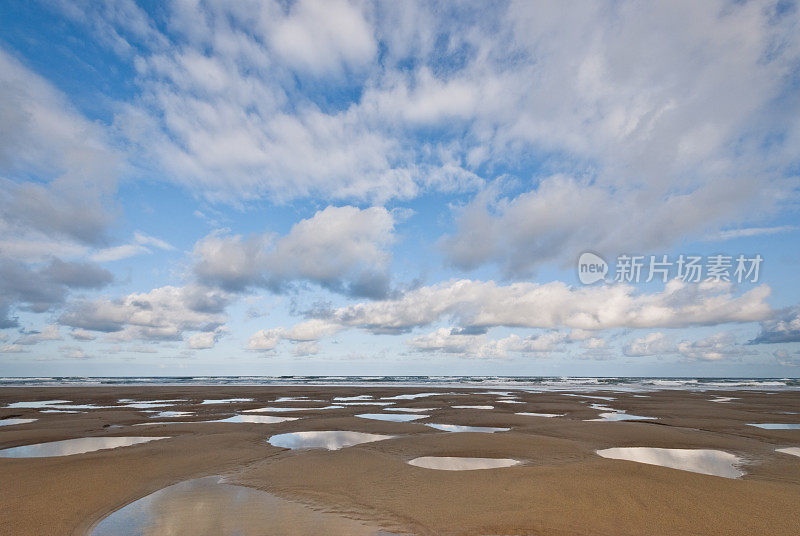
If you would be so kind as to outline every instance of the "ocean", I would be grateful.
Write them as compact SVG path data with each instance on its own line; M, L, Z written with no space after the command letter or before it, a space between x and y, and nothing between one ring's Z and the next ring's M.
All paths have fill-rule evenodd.
M429 387L512 388L534 391L595 391L600 390L617 391L692 390L764 390L771 391L800 389L800 378L719 378L697 377L550 377L528 376L242 376L128 377L56 377L0 377L0 387L36 386L40 387L55 386L164 385L273 385L298 386L303 385Z

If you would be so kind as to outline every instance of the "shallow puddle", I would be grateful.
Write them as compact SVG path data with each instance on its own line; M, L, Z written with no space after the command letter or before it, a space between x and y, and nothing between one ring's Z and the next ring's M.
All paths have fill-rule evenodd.
M568 393L561 393L563 396L578 397L596 399L611 401L616 400L616 397L601 396L593 395L580 394Z
M598 418L594 419L588 419L585 421L591 421L610 422L617 421L640 420L657 420L657 418L653 417L635 415L626 413L624 410L619 410L600 404L591 404L590 407L601 412Z
M543 417L550 418L564 416L565 414L538 413L533 412L517 412L516 415L529 416Z
M336 401L350 401L369 400L373 398L371 395L360 395L358 396L338 397L334 397L333 400Z
M494 406L488 405L459 405L455 406L452 406L453 409L470 409L489 410L494 409Z
M231 398L227 399L207 399L202 401L201 405L218 404L222 404L242 402L251 402L255 399L251 398Z
M776 430L777 429L800 429L800 424L794 423L760 423L756 424L750 424L748 425L764 429Z
M9 418L7 419L0 419L0 426L10 426L34 422L38 419L32 418Z
M511 428L499 427L486 427L470 426L446 424L439 424L425 423L425 425L436 429L448 432L470 432L489 433L509 431Z
M150 418L170 418L192 416L194 412L184 411L160 411L155 414L150 416Z
M142 409L152 409L157 408L170 407L176 405L175 403L165 402L133 402L131 403L121 404L117 407L123 408Z
M330 405L332 406L318 407L265 407L246 410L243 410L244 413L277 412L283 412L306 411L322 410L331 409L344 409L344 406L336 405Z
M390 408L386 410L388 411L397 412L414 412L412 413L420 412L424 412L433 411L439 408Z
M426 397L447 395L458 394L456 393L427 392L423 393L418 393L412 394L398 395L390 397L382 397L381 400L407 400Z
M355 417L377 420L396 422L407 422L430 417L429 415L401 414L396 414L386 413L384 414L359 414Z
M394 402L369 401L353 401L349 402L343 401L337 401L336 404L342 406L367 406L371 405L378 406L390 406L394 404Z
M302 504L289 501L263 491L224 483L219 477L207 477L187 481L167 487L144 497L114 512L101 521L91 532L91 536L115 536L133 534L145 536L182 535L291 536L313 536L323 534L333 536L374 536L391 534L376 527L332 513L318 511Z
M732 397L716 397L712 399L709 400L712 402L722 403L729 402L733 400L738 400L738 398Z
M336 450L353 445L390 439L396 436L365 433L352 431L306 431L274 435L268 439L268 443L277 447L293 449L306 449L323 448L329 450Z
M593 421L608 422L621 421L644 420L657 420L657 418L630 414L620 411L616 411L612 412L599 414L599 418L593 419L589 419L586 421Z
M667 467L692 472L729 478L737 478L746 474L736 466L742 461L738 456L724 451L707 449L674 449L643 447L623 447L598 450L597 454L605 458L624 460Z
M778 452L783 453L791 455L800 457L800 447L788 447L784 448L779 448L775 450Z
M206 421L199 421L202 422L217 423L221 422L232 423L248 423L271 424L275 424L283 422L298 420L298 418L290 417L282 417L258 415L235 415L235 416L223 419Z
M69 400L46 400L44 401L15 402L4 407L9 408L39 408L48 407L56 404L69 403Z
M0 457L19 458L31 458L65 456L134 445L168 438L166 437L154 436L152 437L90 437L19 446L0 450Z
M407 462L411 465L431 469L453 471L476 470L508 467L517 465L521 462L513 459L493 458L446 457L418 457Z

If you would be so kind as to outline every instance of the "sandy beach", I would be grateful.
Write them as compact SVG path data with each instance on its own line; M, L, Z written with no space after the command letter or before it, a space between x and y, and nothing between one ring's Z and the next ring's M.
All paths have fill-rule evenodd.
M799 423L800 397L797 393L668 391L641 393L539 393L516 391L510 397L470 388L294 387L221 387L121 386L84 388L4 388L0 393L0 418L37 419L33 422L0 427L0 448L86 437L125 436L170 436L150 443L64 456L36 458L0 458L2 535L85 535L106 515L163 487L203 476L224 475L227 482L267 491L278 497L370 523L387 531L408 534L518 535L795 534L800 522L800 458L774 450L800 445L800 429L759 429L750 423ZM630 446L720 450L740 456L744 477L733 479L598 456L596 450ZM395 436L389 439L332 450L290 450L270 445L267 440L278 433L343 430ZM427 456L510 458L521 462L513 467L472 471L441 471L408 465L410 459ZM88 409L81 413L42 413L58 404L37 408L14 407L21 401L64 400L73 405L113 406ZM153 418L153 411L121 406L126 401L173 400L157 410L192 412L179 418ZM394 422L355 417L367 413L397 413L397 409L424 409L425 418L409 422ZM299 417L275 424L209 422L237 414ZM362 401L346 401L345 407L321 409L344 401L335 398L370 395L372 402L400 395L433 392L437 396L384 400L392 405L359 405ZM497 433L443 432L424 423L510 428ZM592 422L609 408L653 420ZM262 408L317 408L294 411L247 412ZM246 401L201 404L208 399L253 399ZM515 414L522 412L563 415L548 417ZM493 409L456 408L452 406L489 406ZM152 421L169 421L165 424L135 426ZM276 401L283 397L306 397L302 400Z

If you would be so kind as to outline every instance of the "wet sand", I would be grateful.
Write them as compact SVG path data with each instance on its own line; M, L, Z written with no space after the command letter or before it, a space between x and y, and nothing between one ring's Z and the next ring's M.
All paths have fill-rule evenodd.
M583 394L616 397L613 401L553 393L513 392L520 404L503 403L500 396L473 388L287 387L120 386L81 388L5 388L0 391L0 418L36 418L35 422L0 427L0 448L83 437L122 436L171 436L167 439L116 449L52 458L0 458L0 535L84 535L110 512L171 484L211 475L225 475L227 482L264 490L278 496L397 531L416 534L503 535L790 535L800 524L800 458L774 449L800 446L800 430L759 429L749 423L800 423L800 392L664 391L639 394L599 392ZM745 458L743 479L730 479L597 456L595 450L623 446L719 449ZM202 422L261 407L317 407L336 404L334 398L368 394L378 398L418 392L451 393L440 396L393 400L394 406L371 405L277 413L249 413L302 418L274 424ZM346 430L397 436L391 439L333 450L288 450L268 445L267 439L274 434L314 430ZM119 407L91 409L84 413L42 413L42 408L6 408L12 402L59 399L75 404L118 406L117 399L137 400L188 399L157 410L193 412L192 416L158 419L187 423L135 426L155 419L141 409ZM408 460L428 456L511 458L523 462L513 467L472 471L440 471L408 465ZM382 413L393 408L436 408L423 412L430 417L410 422L392 422L354 417L366 413ZM606 410L591 409L591 403L658 419L653 421L587 422ZM426 423L512 428L506 433L447 433L428 427ZM253 401L202 405L204 399L253 398ZM275 402L277 398L304 396L324 402ZM515 412L564 413L564 417L515 416ZM452 409L453 405L492 405L493 409ZM729 402L711 402L716 397L737 397Z

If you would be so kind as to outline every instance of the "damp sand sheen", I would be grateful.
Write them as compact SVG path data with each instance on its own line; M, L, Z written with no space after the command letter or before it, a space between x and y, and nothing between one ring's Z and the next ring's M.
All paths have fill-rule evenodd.
M185 481L159 490L115 511L100 521L91 532L91 536L145 535L150 536L183 535L234 536L372 536L393 534L382 530L378 527L337 514L316 510L306 505L286 500L264 491L226 483L221 477L213 476Z

